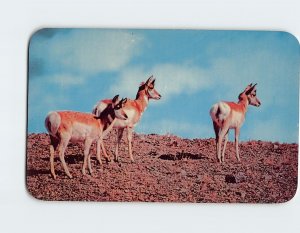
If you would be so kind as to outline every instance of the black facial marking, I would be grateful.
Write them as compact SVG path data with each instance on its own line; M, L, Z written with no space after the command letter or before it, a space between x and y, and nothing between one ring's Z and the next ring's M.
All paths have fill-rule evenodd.
M119 109L122 107L120 103L117 103L119 104L115 105L114 109L118 110Z

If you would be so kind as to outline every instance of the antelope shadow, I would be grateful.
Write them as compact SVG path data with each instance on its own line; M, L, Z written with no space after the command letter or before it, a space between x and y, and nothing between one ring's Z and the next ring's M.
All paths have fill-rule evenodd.
M78 163L83 161L84 157L83 154L68 154L70 155L65 155L65 159L66 163L71 164L78 164ZM60 162L60 160L58 156L58 155L54 158L54 162ZM91 160L92 161L96 161L95 155L94 157L92 153ZM41 160L49 162L49 158L41 158Z

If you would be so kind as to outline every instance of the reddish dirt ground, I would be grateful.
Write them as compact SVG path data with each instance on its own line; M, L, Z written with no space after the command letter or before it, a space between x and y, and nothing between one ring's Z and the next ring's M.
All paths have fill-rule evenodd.
M124 136L119 151L120 159L119 163L114 162L104 163L101 167L96 159L94 145L91 151L92 155L93 175L82 175L81 170L83 162L83 145L70 143L64 157L74 179L69 179L64 172L57 154L55 158L56 181L50 176L49 149L49 138L47 134L29 134L27 144L27 169L26 179L28 191L36 198L44 200L105 201L186 202L227 202L256 203L279 203L289 201L294 195L297 188L298 154L298 144L285 144L257 141L240 142L240 151L241 163L237 162L233 143L228 142L225 158L225 163L219 164L216 159L215 152L215 139L183 139L176 136L146 135L135 134L133 147L135 163L131 163L128 154L126 141ZM115 131L105 140L105 145L109 154L113 156L115 137Z

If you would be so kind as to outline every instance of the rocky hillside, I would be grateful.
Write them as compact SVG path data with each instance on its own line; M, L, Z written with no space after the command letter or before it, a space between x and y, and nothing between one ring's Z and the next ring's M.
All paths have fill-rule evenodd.
M65 157L73 179L69 179L64 173L57 155L55 161L57 180L53 179L50 174L49 151L49 137L45 134L29 134L27 144L27 157L26 178L28 191L36 198L44 200L127 201L168 202L212 202L277 203L288 201L294 196L297 188L298 152L298 144L285 144L257 141L241 142L240 147L241 163L237 162L233 143L228 142L225 158L225 163L219 164L216 160L214 139L199 139L189 140L170 135L143 135L135 134L133 147L135 163L131 163L128 155L126 139L124 135L120 150L120 162L103 163L101 167L96 159L94 145L92 149L92 163L94 171L93 177L89 175L83 176L81 170L83 159L83 144L69 144ZM113 131L105 141L105 145L111 156L113 155L115 135Z

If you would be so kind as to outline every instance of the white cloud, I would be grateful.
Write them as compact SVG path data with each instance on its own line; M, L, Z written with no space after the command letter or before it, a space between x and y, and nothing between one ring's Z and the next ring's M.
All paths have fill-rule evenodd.
M125 96L133 99L135 96L137 92L138 88L141 83L141 82L146 81L151 74L147 72L140 68L135 67L135 68L126 69L121 72L120 76L116 81L116 83L112 84L110 88L110 95L119 94L122 96Z
M211 85L212 81L204 70L198 67L190 65L164 64L155 65L155 66L148 70L144 69L141 67L129 68L123 71L118 79L116 84L111 87L110 92L114 94L116 93L133 98L135 95L141 82L146 81L149 76L154 75L155 78L157 78L156 85L156 90L162 95L162 99L158 102L162 103L169 99L170 97L184 93L195 93L195 92L208 87Z
M139 52L140 43L143 39L140 35L121 30L101 30L88 29L84 30L74 30L62 33L60 32L49 38L39 41L35 40L31 47L31 56L35 56L42 61L44 60L44 64L55 67L60 67L63 72L74 71L87 74L92 74L104 71L114 71L120 69L129 62L131 58Z
M158 65L154 67L152 71L159 80L161 88L161 93L167 98L172 95L178 95L184 93L193 93L202 89L204 89L210 86L212 81L205 71L198 67L190 65L163 64L162 65Z
M68 74L57 74L50 76L46 77L47 81L51 83L57 84L61 87L67 87L76 85L80 85L84 83L86 79L84 76L76 76Z

